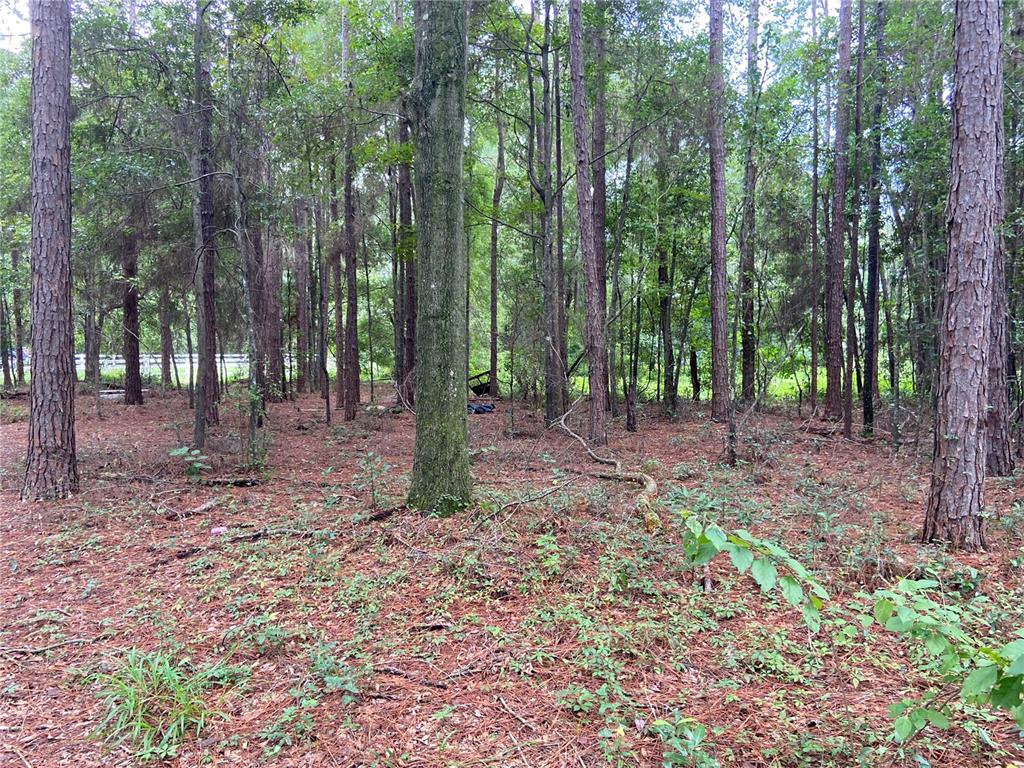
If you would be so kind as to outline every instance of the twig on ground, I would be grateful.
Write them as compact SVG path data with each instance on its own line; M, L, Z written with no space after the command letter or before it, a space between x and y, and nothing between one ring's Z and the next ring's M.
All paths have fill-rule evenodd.
M504 710L531 731L536 731L536 727L511 708L504 699L503 697L499 696L498 700Z
M91 638L75 638L62 641L45 646L39 647L10 647L0 646L0 654L7 655L38 655L64 646L71 645L89 644L97 641L106 636L102 634Z

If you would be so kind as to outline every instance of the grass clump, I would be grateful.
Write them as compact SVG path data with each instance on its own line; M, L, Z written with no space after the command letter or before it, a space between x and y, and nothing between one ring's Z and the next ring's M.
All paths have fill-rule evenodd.
M211 719L224 716L208 706L203 694L212 687L235 684L244 676L244 669L221 664L196 669L187 661L176 661L166 650L146 651L130 648L114 671L97 675L93 679L100 687L99 697L105 703L106 711L96 733L110 746L130 745L136 758L142 761L172 758L186 737L199 735Z

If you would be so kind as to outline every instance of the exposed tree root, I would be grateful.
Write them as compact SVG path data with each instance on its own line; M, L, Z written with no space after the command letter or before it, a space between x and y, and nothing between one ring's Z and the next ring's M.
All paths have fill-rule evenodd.
M613 472L602 472L593 474L598 478L638 484L642 489L636 500L634 508L644 516L645 525L650 529L662 527L662 521L651 506L658 493L658 487L656 481L649 475L640 471L623 471L621 463L616 457L604 457L597 454L584 438L570 428L565 422L566 417L572 412L571 407L562 417L552 423L551 427L557 427L576 440L584 449L594 462L615 468Z

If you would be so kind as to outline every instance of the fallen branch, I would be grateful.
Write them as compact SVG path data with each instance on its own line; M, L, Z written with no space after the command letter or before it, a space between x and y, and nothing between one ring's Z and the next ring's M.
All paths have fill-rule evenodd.
M219 500L216 496L195 508L181 512L165 506L169 511L164 515L164 519L169 520L182 520L205 513L216 506Z
M62 641L45 646L39 647L6 647L0 646L0 654L9 655L38 655L64 646L71 645L89 644L95 642L104 637L102 634L92 638L75 638Z
M640 471L623 471L621 463L617 458L600 456L592 448L587 441L569 427L565 422L566 417L572 412L572 406L559 419L552 423L551 427L557 427L576 440L584 449L594 462L604 465L614 467L614 472L608 472L596 473L596 477L624 482L631 482L640 485L642 489L636 500L635 509L644 514L645 522L648 526L660 527L660 519L651 509L651 505L658 492L657 482L649 475Z

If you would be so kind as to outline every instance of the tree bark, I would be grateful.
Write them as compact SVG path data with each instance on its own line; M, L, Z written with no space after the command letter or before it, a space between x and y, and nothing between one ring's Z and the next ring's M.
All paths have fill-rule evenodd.
M711 192L711 293L710 297L712 334L712 419L726 421L731 404L727 345L726 246L726 221L724 120L723 19L722 0L710 0L709 17L710 42L709 61L709 84L710 100L708 133Z
M418 331L416 363L416 432L412 481L409 493L409 505L422 509L449 513L468 504L472 495L468 452L466 338L463 313L466 296L467 257L465 251L463 179L463 131L465 116L468 5L460 3L433 3L428 0L414 0L416 72L411 95L415 157L415 185L418 211L417 266Z
M305 200L299 199L295 206L295 236L293 241L295 264L295 308L297 332L296 337L296 364L295 389L299 392L309 392L311 367L310 318L311 311L310 298L310 265L308 240L305 232L308 226L308 206Z
M757 343L754 320L754 287L756 214L755 201L757 170L756 155L758 108L760 96L760 77L758 63L759 0L748 0L747 53L747 100L746 153L743 206L740 242L740 289L742 305L742 332L741 399L746 402L753 401L755 394L755 363Z
M208 426L218 424L217 392L215 294L215 263L217 255L211 182L211 133L213 106L210 91L210 69L205 49L207 36L204 0L196 0L194 35L194 104L195 142L193 160L194 193L193 210L193 224L198 267L195 280L197 323L198 369L195 390L195 415L193 447L201 450L205 444Z
M847 106L849 101L852 23L851 0L840 0L839 14L838 77L835 129L833 184L830 227L827 240L825 336L826 380L825 419L836 420L843 416L842 341L843 276L844 248L846 233L847 121Z
M498 283L499 229L500 206L506 175L504 148L504 123L500 113L496 117L497 143L497 155L492 202L492 215L490 239L490 352L489 371L490 389L489 394L493 397L497 397L499 393L497 376L498 366ZM500 82L496 76L494 97L496 102L500 96Z
M161 362L160 366L161 374L161 387L166 390L172 386L172 368L173 346L172 340L170 296L168 288L164 286L160 290L159 304L160 344Z
M982 514L987 441L985 413L988 402L988 366L992 346L985 337L991 333L994 263L997 259L1002 201L1001 157L1003 150L1003 86L1001 52L1001 2L997 0L957 0L955 6L954 63L950 184L947 208L947 245L939 340L939 382L931 488L922 541L948 543L952 549L975 551L985 548Z
M865 385L862 390L863 423L865 435L872 435L874 428L874 403L878 390L878 302L879 286L881 161L881 123L885 82L884 45L884 30L885 6L883 2L877 2L874 21L875 47L875 73L876 87L872 111L871 138L871 154L868 190L868 209L867 288L866 292L864 345L865 365Z
M850 254L847 285L845 299L847 313L846 324L846 358L843 400L843 434L846 439L852 438L854 375L856 370L859 377L859 360L855 359L857 351L857 340L855 308L857 292L859 245L859 230L861 206L861 153L862 131L862 76L865 51L865 13L864 0L858 0L858 48L856 64L853 151L854 178L850 222Z
M125 367L124 384L124 401L126 405L141 405L143 401L142 382L140 368L140 338L138 274L138 244L135 236L127 236L123 244L122 263L123 294L122 303L123 325L123 354Z
M586 130L586 106L582 44L583 40L581 0L570 0L568 13L569 25L569 52L573 113L572 117L575 144L577 205L580 233L580 249L584 275L585 344L588 355L588 373L590 397L589 439L596 445L607 445L607 350L605 340L605 317L602 296L604 289L596 254L590 164L588 154Z
M12 310L14 326L14 336L16 375L16 383L21 387L25 382L24 357L24 348L25 340L22 305L23 301L23 293L19 276L20 249L16 247L11 250L12 273L14 277L14 285L12 291Z
M31 373L28 441L25 476L21 494L23 500L65 498L78 489L74 415L73 334L71 298L70 57L71 28L68 1L32 0L30 8L32 50L31 99L32 132L31 141Z
M817 410L819 361L818 356L820 291L819 256L819 201L819 86L817 74L818 50L817 11L817 0L811 0L812 18L812 37L814 49L813 60L815 71L813 82L812 125L812 169L811 192L811 321L810 338L811 350L810 403L812 418Z

